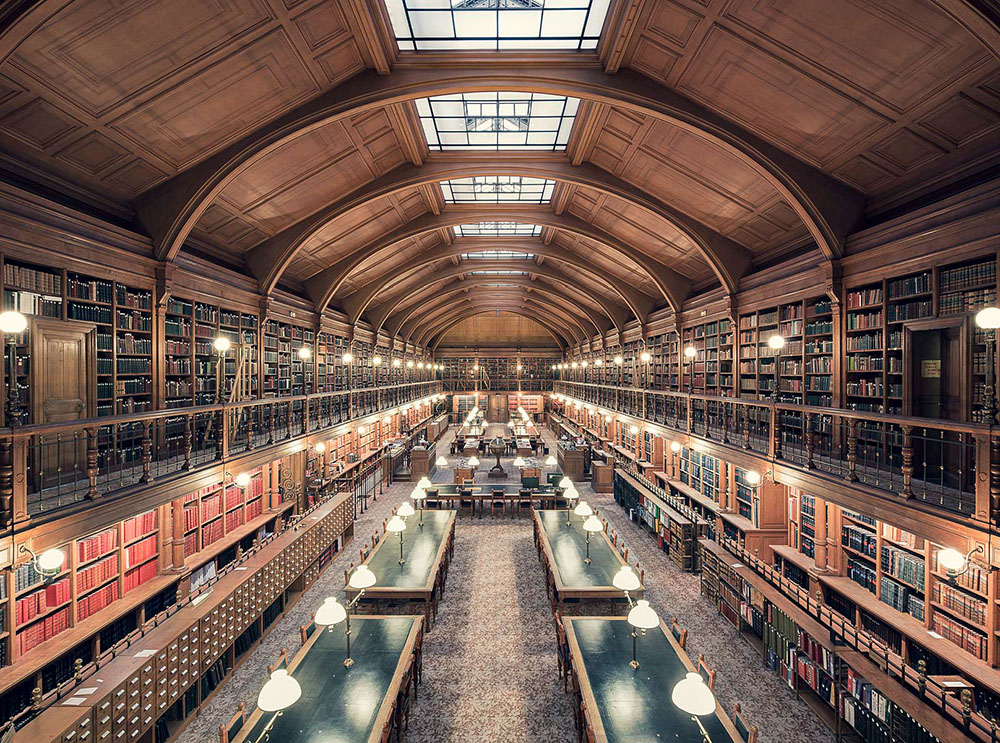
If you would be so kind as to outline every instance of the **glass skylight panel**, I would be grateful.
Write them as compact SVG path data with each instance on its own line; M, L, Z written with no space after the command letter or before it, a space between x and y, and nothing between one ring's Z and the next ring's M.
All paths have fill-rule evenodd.
M526 275L526 272L522 271L506 269L491 269L487 270L476 270L468 272L471 275L497 275L522 276Z
M610 0L385 0L399 49L406 51L435 50L506 50L513 49L592 50L596 49L606 17Z
M457 150L525 150L556 151L565 149L572 129L580 99L536 93L498 92L480 93L461 93L418 99L414 102L429 146L432 151Z
M466 203L475 202L498 203L528 203L541 204L550 202L555 184L552 180L518 176L489 175L455 179L440 183L446 203Z
M503 221L481 221L477 223L456 225L452 227L456 237L476 237L485 236L489 237L530 236L540 236L542 227L537 225Z
M461 254L461 258L467 260L526 260L535 258L534 254L523 252L504 250L488 250Z

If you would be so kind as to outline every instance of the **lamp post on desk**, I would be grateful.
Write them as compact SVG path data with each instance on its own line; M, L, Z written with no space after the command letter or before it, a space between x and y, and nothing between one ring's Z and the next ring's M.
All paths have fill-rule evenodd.
M354 660L351 656L350 642L351 638L350 611L357 605L367 589L376 583L376 577L367 565L361 564L351 574L348 584L350 588L358 591L357 595L348 603L346 608L339 603L335 597L327 597L316 613L313 621L319 626L327 626L332 630L334 626L346 620L346 629L345 634L347 646L347 656L343 662L344 667L350 668L354 664Z

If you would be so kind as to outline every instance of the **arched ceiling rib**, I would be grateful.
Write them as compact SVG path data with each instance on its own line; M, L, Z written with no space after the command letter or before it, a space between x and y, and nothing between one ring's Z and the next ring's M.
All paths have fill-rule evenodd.
M647 193L603 170L588 164L572 165L563 153L492 153L488 156L451 152L432 155L422 166L402 166L358 189L339 201L284 229L251 250L246 259L265 293L274 287L296 252L327 225L338 218L375 200L415 188L454 179L476 176L510 175L545 179L582 186L616 197L670 223L689 241L710 266L723 286L732 292L750 263L750 253L740 245Z
M157 259L173 260L203 213L228 182L256 160L284 144L331 121L388 105L423 97L455 93L511 90L569 96L610 104L623 109L659 117L711 141L751 165L771 182L802 220L819 247L830 257L840 257L844 237L860 223L863 205L860 194L714 112L646 78L627 71L609 78L599 65L572 67L527 67L503 62L496 64L477 64L474 70L465 65L396 68L389 76L365 72L262 126L254 132L147 192L137 202L137 213L153 240Z
M371 257L403 240L455 225L479 221L506 221L547 226L594 240L628 256L645 267L673 308L677 310L690 289L690 285L670 268L626 245L612 235L576 217L567 214L557 215L546 205L501 204L478 204L474 205L450 205L439 214L428 214L412 220L378 240L340 259L305 282L306 291L321 310L327 306L351 272L364 260Z
M523 314L550 328L561 347L573 346L580 341L575 340L573 335L562 329L545 313L530 306L513 302L487 305L470 300L452 307L450 311L444 312L438 317L428 322L427 326L412 335L413 342L423 347L433 347L430 342L435 336L439 336L455 323L475 314L500 310Z

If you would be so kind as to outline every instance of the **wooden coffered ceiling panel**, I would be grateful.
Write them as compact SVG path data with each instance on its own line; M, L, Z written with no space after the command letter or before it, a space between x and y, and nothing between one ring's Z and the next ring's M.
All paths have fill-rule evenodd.
M557 348L550 332L532 319L506 311L480 314L464 319L446 331L442 337L439 347L510 347Z
M439 231L425 234L401 243L391 250L364 260L351 275L340 294L344 294L351 288L365 285L380 278L385 275L409 264L418 258L426 259L432 255L436 249L442 248L445 244Z
M773 187L750 166L706 140L665 122L607 106L599 106L595 113L600 127L581 153L582 157L657 196L675 208L752 250L772 248L776 241L787 244L801 240L806 233L797 216ZM670 227L670 241L677 247L693 251L693 244Z
M204 240L224 245L232 243L229 236L215 236L219 229L231 234L230 220L249 227L262 239L304 218L362 185L402 164L407 159L402 142L388 109L378 109L365 114L329 124L294 140L255 162L226 187L199 222L193 234Z
M421 189L413 189L375 200L327 224L299 250L286 271L289 279L301 281L328 267L340 258L365 246L428 211L424 195Z
M685 94L871 196L882 197L943 173L970 167L993 153L1000 142L1000 98L997 94L998 61L970 33L928 0L662 0L645 3L625 59L631 67Z
M711 273L709 266L701 257L693 243L670 223L614 197L589 189L580 187L575 188L565 210L571 214L594 224L631 246L693 280L697 280Z
M365 68L365 56L351 33L352 17L338 1L320 0L282 3L278 0L77 0L52 17L17 48L0 71L0 147L35 166L71 182L89 185L108 198L126 201L299 104L336 85Z

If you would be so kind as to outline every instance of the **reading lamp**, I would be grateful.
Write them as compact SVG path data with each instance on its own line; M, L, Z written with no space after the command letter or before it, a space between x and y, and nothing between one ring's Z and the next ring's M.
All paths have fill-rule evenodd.
M938 563L945 569L948 580L953 582L960 576L968 572L971 566L971 555L979 553L986 553L981 544L963 556L958 550L951 548L946 548L938 551L937 555Z
M586 556L584 561L587 565L591 563L591 559L589 554L590 548L590 539L592 533L603 531L603 524L597 516L592 514L584 521L583 527L586 533Z
M66 556L63 550L56 548L51 548L42 552L37 555L28 545L21 544L17 553L22 554L26 553L30 555L36 571L45 578L51 577L60 573L65 562Z
M682 711L690 715L697 725L705 741L711 743L711 739L707 731L701 722L700 717L714 713L716 706L716 701L712 692L705 683L701 675L694 672L690 672L674 686L671 696L672 703Z
M401 565L405 563L405 559L403 556L404 543L403 536L403 531L405 531L406 527L405 521L398 514L391 517L386 526L386 531L390 533L399 533L400 556L398 563Z
M280 717L284 710L293 705L301 696L301 688L298 682L288 674L287 669L277 669L271 673L268 681L260 690L257 701L258 708L263 712L274 714L257 739L258 743L263 740L268 740L275 721Z
M637 658L636 651L638 631L641 630L645 636L645 630L657 627L659 623L659 619L656 613L649 605L648 600L640 599L632 606L627 617L627 621L633 628L631 634L633 645L633 657L629 664L630 668L636 670L640 667Z
M343 621L347 622L345 634L347 645L347 656L343 662L344 666L349 668L355 663L351 656L350 643L351 632L350 621L350 612L357 604L365 593L365 589L375 584L377 578L367 565L361 563L350 575L348 585L359 592L349 603L346 608L339 603L335 597L326 598L314 617L314 622L319 626L327 626L331 628Z

